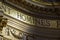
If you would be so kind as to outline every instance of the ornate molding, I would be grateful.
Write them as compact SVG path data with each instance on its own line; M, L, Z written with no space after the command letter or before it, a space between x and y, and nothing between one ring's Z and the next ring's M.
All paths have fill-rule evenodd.
M56 39L59 39L60 36L60 28L59 27L60 27L60 20L58 20L56 19L56 20L51 20L51 19L40 19L40 18L35 18L36 17L30 16L20 12L18 12L16 10L14 11L14 9L12 9L14 13L12 13L12 15L10 15L10 11L11 11L10 7L6 7L5 5L1 7L5 8L6 11L3 11L8 14L5 14L5 17L9 19L9 22L8 25L12 26L13 28L17 28L15 30L17 29L23 31L22 33L25 35L26 38L25 38L26 40L31 40L31 39L28 38L32 38L32 40L36 39L35 40L40 40L40 38L42 38L42 40L46 40L47 39L47 40L54 39L56 40ZM14 33L15 32L10 30L10 31L7 31L11 33L16 38L20 39L20 36L16 34L17 32ZM13 14L15 14L15 13L19 13L16 15L13 16ZM53 26L55 28L56 25L56 29L53 29ZM6 8L8 8L9 12L7 10ZM34 38L34 35L37 39ZM50 29L50 25L52 29ZM23 35L21 34L21 38ZM25 31L26 35L24 34ZM30 33L32 36L29 35ZM20 19L20 20L17 20L17 19ZM48 25L48 26L45 26L45 25ZM27 23L27 21L29 22ZM57 29L58 27L59 29ZM27 33L29 33L28 35ZM18 17L17 16L18 15ZM49 27L47 28L47 27ZM36 35L38 35L36 36ZM21 21L22 21L22 22ZM32 21L33 21L33 22ZM33 26L34 25L34 26ZM38 27L39 26L39 27ZM42 27L42 28L41 27ZM46 27L46 28L45 28ZM12 28L11 28L12 29ZM8 29L9 30L9 29ZM19 31L20 32L20 31ZM38 37L37 37L38 36Z
M23 9L22 10L24 10L24 11L29 12L30 11L30 14L40 15L41 18L44 15L44 17L47 16L46 18L50 17L49 18L55 18L55 19L60 18L58 15L58 14L60 14L60 6L55 6L54 8L52 5L50 6L50 5L46 6L45 5L41 5L40 4L38 5L37 3L35 3L29 0L21 0L20 2L19 0L14 0L12 1L12 0L7 0L5 2L13 6L17 7L17 8L22 7ZM16 1L15 3L14 1ZM26 10L24 10L25 8ZM32 11L33 13L31 13ZM28 11L25 11L28 10ZM29 7L29 8L28 8ZM21 9L21 8L20 8ZM47 15L48 15L48 16ZM58 17L57 16L58 16Z
M6 11L4 11L5 15L7 15L12 17L18 20L28 24L30 25L39 26L37 27L41 27L54 28L59 28L60 24L59 26L60 22L59 24L60 21L59 20L55 20L45 19L35 17L25 14L24 13L11 8L5 5L2 6L4 6ZM13 10L13 14L12 12Z

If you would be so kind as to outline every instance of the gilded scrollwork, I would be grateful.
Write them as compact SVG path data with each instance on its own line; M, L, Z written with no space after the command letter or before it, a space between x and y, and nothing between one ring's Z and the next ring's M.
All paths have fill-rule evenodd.
M27 33L21 31L19 31L15 29L14 28L8 27L6 29L10 29L7 31L5 30L7 34L9 32L9 35L6 35L12 37L13 36L13 38L19 39L19 40L33 40L33 39L36 39L36 37L33 34L27 34ZM10 34L12 34L10 35ZM11 36L11 35L13 35ZM12 40L14 40L12 39Z
M23 39L23 32L19 32L18 30L13 29L13 31L10 29L11 34L15 37L13 38L22 39Z
M5 29L5 34L8 36L10 36L10 29L8 28Z

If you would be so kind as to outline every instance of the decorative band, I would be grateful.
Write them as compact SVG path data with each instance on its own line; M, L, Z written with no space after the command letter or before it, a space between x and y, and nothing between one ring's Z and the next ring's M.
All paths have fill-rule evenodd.
M5 10L4 13L14 18L16 18L17 20L19 20L30 25L38 26L38 27L59 28L60 27L60 20L41 19L41 18L33 17L33 16L29 16L30 15L24 14L23 12L18 11L10 7L6 6L6 5L1 6L4 7L2 9ZM5 7L5 8L4 8Z
M59 17L60 13L60 8L58 7L54 8L51 6L52 7L47 6L49 7L46 7L42 5L35 5L36 3L35 4L29 1L25 0L23 0L19 1L15 0L17 2L14 2L14 0L13 1L11 0L6 0L5 3L7 3L17 8L26 12L30 12L29 13L34 15L38 15L37 18L39 16L44 18L55 19L60 19L60 15ZM29 8L28 9L28 7L29 7Z

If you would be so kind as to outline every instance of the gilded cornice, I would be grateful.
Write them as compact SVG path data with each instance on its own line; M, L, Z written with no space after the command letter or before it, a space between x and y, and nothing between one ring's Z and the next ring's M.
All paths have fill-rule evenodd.
M52 13L55 9L56 8L57 11L59 7L60 9L60 4L58 3L53 3L53 4L49 2L50 3L46 2L42 2L44 1L41 2L32 0L19 0L21 1L17 0L7 0L5 1L10 2L19 6L21 6L27 9L32 11L35 10L33 11L38 13L39 11L39 13L42 12L48 14L46 13L51 12ZM15 1L17 2L14 2ZM38 3L39 3L39 4L38 5ZM56 7L54 7L54 6L55 6ZM29 7L29 8L28 9L28 7ZM32 10L32 9L33 9L34 10Z
M43 2L38 2L40 3L42 4L37 4L39 3L34 1L32 0L33 1L29 0L5 0L4 2L9 4L13 6L18 8L19 9L27 12L31 14L36 15L43 18L48 18L56 19L60 18L59 14L60 16L60 5L57 3L56 3L49 5L50 4L46 2L45 4L45 1L43 5ZM55 4L56 4L56 5L55 6ZM43 16L44 16L45 17L43 17Z

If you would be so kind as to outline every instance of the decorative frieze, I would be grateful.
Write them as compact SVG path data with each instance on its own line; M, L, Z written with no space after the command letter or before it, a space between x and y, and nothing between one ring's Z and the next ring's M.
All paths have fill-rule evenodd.
M53 28L59 28L60 27L59 24L58 26L59 22L58 20L52 20L46 19L42 19L35 17L24 14L24 13L11 8L6 5L5 6L3 3L2 8L5 14L17 19L28 24L33 25L40 27L44 27Z
M59 32L60 30L56 30L54 29L52 30L52 29L51 30L49 28L56 28L57 29L57 28L60 28L60 20L58 20L56 19L56 20L51 20L51 19L41 19L41 18L37 18L37 17L35 17L25 14L23 12L18 11L4 4L1 7L5 14L5 15L8 15L8 17L7 18L9 18L11 16L11 19L9 19L10 21L8 22L8 27L5 30L4 32L6 35L5 36L7 36L7 37L9 36L9 37L11 37L12 40L40 40L40 37L42 39L44 38L44 40L48 39L46 40L55 39L56 38L57 39L58 37L60 37L60 36L56 35L59 34ZM48 29L45 28L41 28L41 27L47 27ZM17 22L17 20L20 20ZM14 26L11 28L11 26ZM17 19L16 21L15 19ZM20 21L20 23L18 23ZM20 25L21 23L22 25ZM35 27L33 27L34 25ZM22 1L23 2L24 0ZM33 6L36 7L36 6ZM23 21L21 22L21 21ZM9 25L9 24L11 24ZM27 24L29 24L27 25ZM13 18L13 19L12 19ZM14 20L13 19L14 19ZM6 21L7 22L7 21ZM23 23L23 24L22 23ZM31 26L30 25L31 25ZM10 26L10 27L9 27ZM56 33L55 32L56 32ZM55 34L54 34L55 33ZM56 36L57 36L57 37Z
M33 0L21 0L20 2L19 0L6 0L5 2L10 4L14 6L14 5L17 5L18 7L21 7L26 9L32 12L34 12L34 13L39 13L39 14L48 14L52 16L54 14L55 15L57 13L59 14L60 12L59 11L60 11L59 4L54 3L54 6L55 4L57 5L54 8L51 3L47 3L45 2L43 3L43 2L39 2L39 1L36 2L36 1ZM15 1L17 1L15 2ZM39 3L41 3L39 4ZM41 4L41 5L40 4ZM58 5L58 6L57 6ZM29 8L28 8L29 7Z

